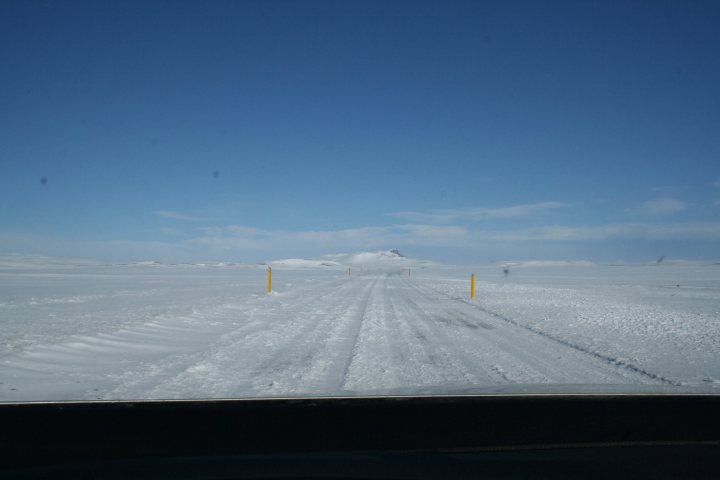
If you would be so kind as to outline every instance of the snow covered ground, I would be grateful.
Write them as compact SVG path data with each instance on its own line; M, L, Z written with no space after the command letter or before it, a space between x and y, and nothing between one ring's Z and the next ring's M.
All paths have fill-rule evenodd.
M265 294L266 266L222 264L157 264L103 265L87 262L60 262L36 257L0 256L0 401L92 399L179 398L410 393L457 393L510 391L664 391L684 388L705 391L720 390L720 264L677 264L612 266L534 263L512 265L506 278L501 267L451 267L416 261L388 252L377 254L335 255L307 261L294 259L272 262L274 294ZM469 273L477 273L477 299L469 301Z

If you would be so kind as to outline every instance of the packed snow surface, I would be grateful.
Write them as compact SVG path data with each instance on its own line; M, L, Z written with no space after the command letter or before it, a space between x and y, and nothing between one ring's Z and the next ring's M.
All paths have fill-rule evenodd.
M153 262L119 265L53 261L40 257L7 256L0 258L0 401L386 394L546 391L670 391L685 389L717 392L720 387L720 264L689 264L605 266L586 263L514 263L488 267L449 267L409 259L396 252L374 252L365 254L335 255L312 260L273 262L273 294L266 294L266 266L213 263L172 265ZM477 298L469 299L469 276L474 272L477 279Z

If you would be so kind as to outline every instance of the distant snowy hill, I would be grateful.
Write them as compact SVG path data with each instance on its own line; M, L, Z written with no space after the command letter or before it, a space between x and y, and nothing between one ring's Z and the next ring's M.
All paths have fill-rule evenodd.
M305 259L292 258L288 259L285 259L268 262L269 265L275 267L300 268L340 268L344 266L337 262L327 260L313 259Z
M316 268L329 269L344 269L349 267L374 269L385 268L421 268L438 265L430 261L410 258L405 256L397 250L384 250L380 251L337 254L329 254L313 258L292 258L276 260L258 264L249 264L222 262L193 262L175 263L152 260L137 261L124 263L106 263L93 261L55 258L37 255L8 254L0 255L0 268L46 268L89 267L108 268L113 267L146 269L157 268L262 268L266 265L283 268L310 269Z
M8 254L0 254L0 268L40 268L61 267L84 266L93 266L102 265L98 262L88 260L57 258L32 254L26 254L10 253Z
M501 265L511 267L589 267L597 265L593 262L580 260L576 261L557 261L537 260L532 261L515 261L501 262Z
M287 259L268 262L271 266L297 268L336 268L353 267L376 268L407 268L409 267L420 268L433 265L431 261L419 260L406 257L397 250L385 250L387 251L361 252L345 254L329 254L313 259Z

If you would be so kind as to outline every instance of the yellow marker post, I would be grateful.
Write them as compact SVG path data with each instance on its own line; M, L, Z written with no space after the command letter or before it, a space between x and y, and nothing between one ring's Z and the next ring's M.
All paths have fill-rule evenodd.
M471 289L470 294L471 300L475 298L475 275L474 272L471 276Z
M267 276L267 292L269 295L272 291L272 269L269 265L268 267Z

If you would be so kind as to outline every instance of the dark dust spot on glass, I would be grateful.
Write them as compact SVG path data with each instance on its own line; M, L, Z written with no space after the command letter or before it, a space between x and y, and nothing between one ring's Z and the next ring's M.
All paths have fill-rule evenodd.
M213 179L214 178L219 178L220 174L220 172L216 170L212 172Z
M43 176L40 180L41 185L46 186L48 182L48 180L47 178Z

